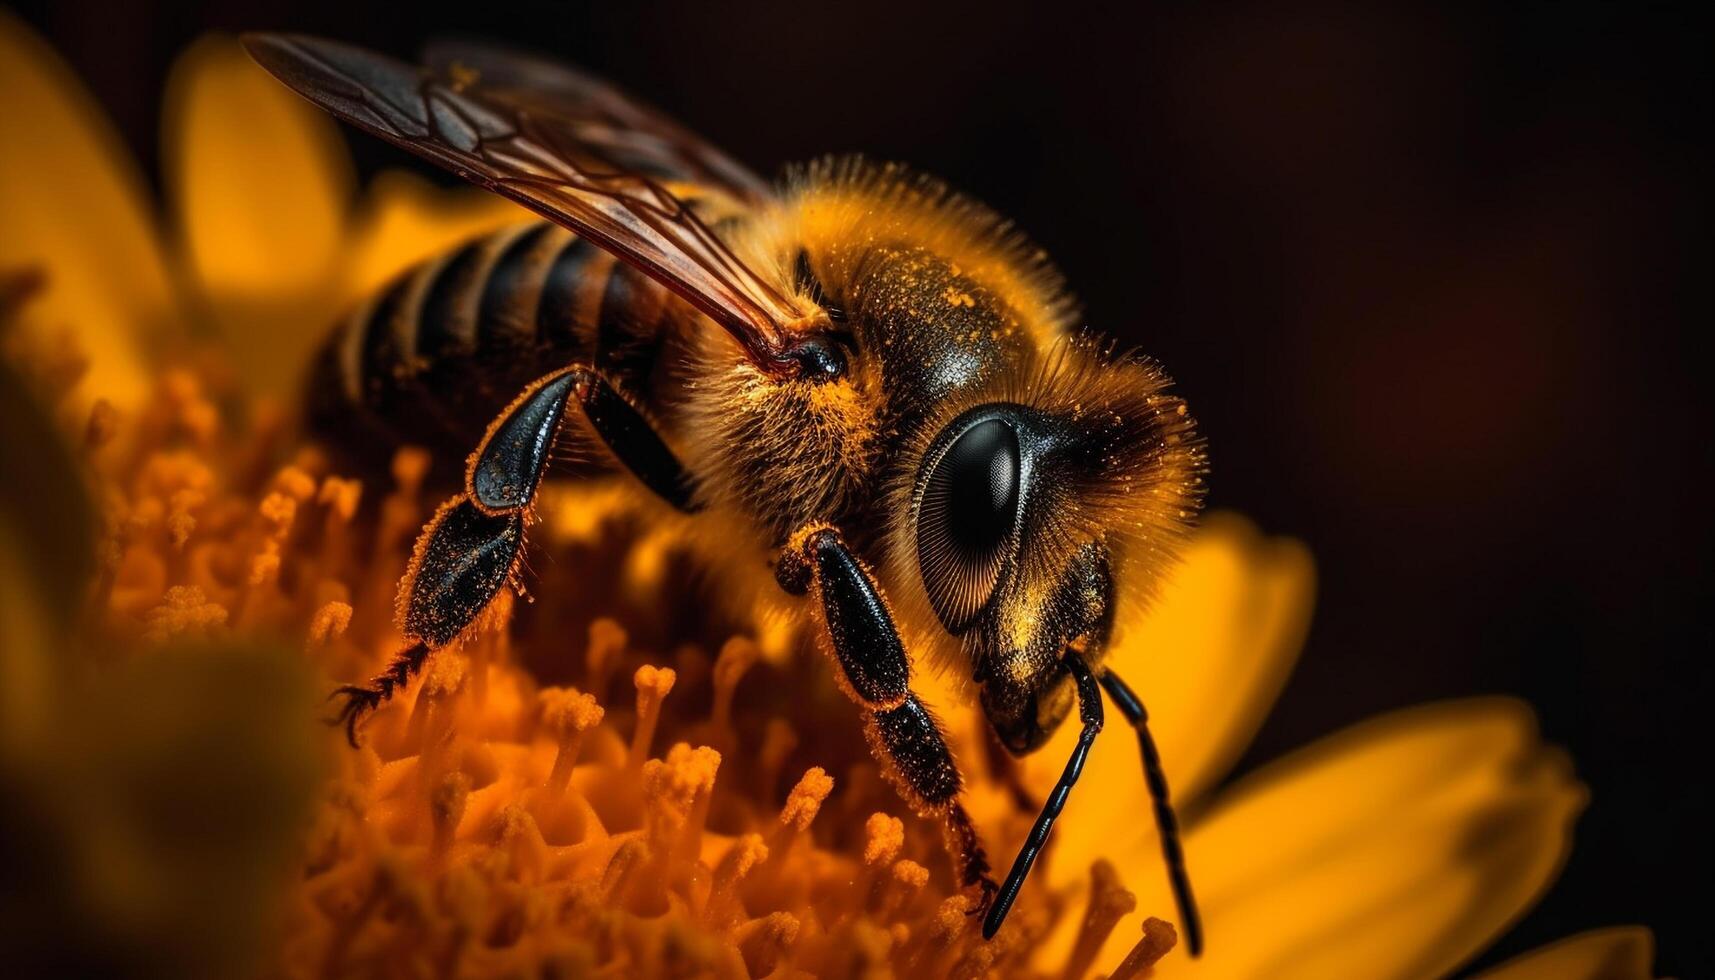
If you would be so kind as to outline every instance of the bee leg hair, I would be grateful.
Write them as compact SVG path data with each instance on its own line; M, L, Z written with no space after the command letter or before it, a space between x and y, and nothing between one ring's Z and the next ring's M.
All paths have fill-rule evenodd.
M619 461L645 485L681 510L692 509L691 479L645 418L598 371L576 364L533 382L491 425L467 467L465 490L444 504L421 533L400 588L400 629L409 645L384 672L365 685L347 685L333 693L344 701L333 722L344 725L354 745L358 723L407 684L433 651L462 638L516 573L530 508L564 420L566 406L575 401L592 428Z

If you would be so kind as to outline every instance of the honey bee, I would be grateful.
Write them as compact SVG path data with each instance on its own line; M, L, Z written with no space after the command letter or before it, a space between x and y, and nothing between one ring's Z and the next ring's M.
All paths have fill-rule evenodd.
M1156 366L1074 329L1075 304L1047 258L993 212L903 168L836 159L803 167L776 188L608 83L549 61L468 43L431 49L421 68L331 41L266 33L245 38L251 56L291 88L342 119L518 203L536 215L408 273L336 330L313 371L311 422L330 438L459 446L461 487L424 528L400 588L398 625L409 647L370 685L342 688L347 731L408 681L433 651L465 639L501 590L516 585L529 520L556 441L572 430L592 437L649 492L659 519L682 520L740 585L797 609L834 660L836 682L863 712L870 749L907 804L942 825L958 882L975 895L985 938L999 930L1103 726L1103 690L1137 734L1172 887L1193 956L1202 938L1168 791L1141 700L1103 661L1116 619L1137 615L1172 558L1199 503L1205 455L1185 406ZM950 670L1014 756L1037 750L1077 707L1081 737L1010 870L998 886L960 797L962 779L936 718L910 687L914 663Z

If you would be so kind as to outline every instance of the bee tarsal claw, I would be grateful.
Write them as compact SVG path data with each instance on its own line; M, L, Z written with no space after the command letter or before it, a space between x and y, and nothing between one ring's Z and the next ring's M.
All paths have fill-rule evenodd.
M384 694L379 689L350 685L336 689L328 699L344 699L334 717L327 719L329 725L344 725L349 743L355 748L358 744L356 733L358 723L383 702Z
M344 685L330 693L329 700L343 699L338 712L329 720L329 724L345 726L349 743L355 748L358 744L356 734L358 724L409 682L410 678L420 670L428 657L429 650L425 644L415 643L389 663L386 669L371 680L368 685Z

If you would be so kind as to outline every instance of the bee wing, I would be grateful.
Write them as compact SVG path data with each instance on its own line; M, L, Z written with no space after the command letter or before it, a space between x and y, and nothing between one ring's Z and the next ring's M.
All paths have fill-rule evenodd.
M453 66L439 73L345 44L295 35L263 34L245 36L246 48L262 66L300 94L349 123L420 156L571 229L666 285L729 331L758 365L782 375L797 370L793 338L825 317L819 310L798 310L782 291L742 263L687 205L655 180L622 166L608 155L627 141L600 117L563 114L564 99L545 94L485 83L480 76Z
M775 200L769 183L666 115L605 80L567 65L523 51L472 40L437 40L425 47L424 60L430 70L450 78L461 72L473 72L485 89L504 92L507 98L538 113L576 122L584 144L621 169L669 182L681 182L719 190L748 205L764 205Z

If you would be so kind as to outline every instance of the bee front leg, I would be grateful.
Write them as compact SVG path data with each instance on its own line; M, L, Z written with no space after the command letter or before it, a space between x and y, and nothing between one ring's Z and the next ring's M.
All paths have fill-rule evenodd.
M464 491L445 503L421 533L400 588L398 628L410 645L370 684L345 686L334 693L345 701L337 717L355 746L357 723L407 683L433 651L463 638L515 573L523 545L527 517L570 404L576 404L596 434L624 467L663 499L681 510L693 510L692 481L665 443L644 418L600 373L582 365L565 368L534 382L497 417L468 463Z
M922 816L939 818L960 885L980 892L977 915L988 911L996 891L984 850L959 799L962 780L937 720L909 688L909 662L891 614L871 575L831 527L813 526L794 534L776 569L781 587L796 595L813 594L821 610L823 623L839 670L840 687L867 712L866 733L872 752L901 796Z

